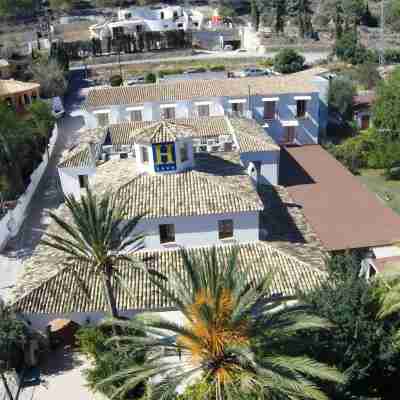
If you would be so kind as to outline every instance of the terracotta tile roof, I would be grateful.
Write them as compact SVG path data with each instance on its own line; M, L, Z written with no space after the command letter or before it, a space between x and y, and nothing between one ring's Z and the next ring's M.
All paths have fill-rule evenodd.
M98 155L101 149L100 143L104 140L104 129L100 128L94 129L84 129L80 131L79 136L79 141L73 146L62 153L60 162L57 167L64 168L69 168L82 167L90 165L94 162ZM93 159L90 156L89 149L92 145Z
M87 147L83 149L76 152L71 156L64 161L59 164L58 167L63 168L69 168L84 167L91 166L95 165L95 161L93 159L92 155L91 155L89 147Z
M193 136L198 137L215 137L221 135L230 134L229 126L225 117L198 117L196 118L191 118L168 120L169 122L190 126L194 131ZM125 122L109 125L110 139L112 146L130 145L134 144L135 133L139 129L146 128L154 124L154 121L139 121L135 122Z
M318 92L317 87L308 79L304 75L290 74L291 75L269 77L231 78L212 80L197 80L181 81L173 83L151 84L146 85L126 86L98 89L89 91L85 104L86 108L100 107L112 105L130 105L156 101L163 102L185 100L198 98L221 97L247 97L250 89L253 94L268 95L290 93L303 93Z
M116 192L116 198L126 205L129 217L145 214L145 218L153 218L217 214L235 212L258 211L264 207L256 194L249 197L249 193L234 185L230 185L230 179L196 171L190 171L176 174L161 174L153 175L141 174ZM249 184L245 186L246 190L251 185L250 177L243 175L241 181L246 180Z
M253 119L235 118L228 120L231 124L238 142L239 148L240 153L253 152L257 152L279 150L281 149L265 131L263 127Z
M280 179L285 181L288 190L295 203L301 206L306 217L314 229L326 249L331 251L337 250L363 248L391 244L400 240L400 216L387 207L341 164L319 145L309 145L307 146L286 148L281 154ZM303 173L291 174L294 170L302 172Z
M3 97L31 90L40 88L40 85L38 83L17 81L13 79L10 79L6 80L0 80L0 96Z
M168 121L167 120L154 122L148 126L136 129L132 134L136 143L151 144L173 142L177 139L181 137L191 137L195 135L195 130L191 126L176 122Z
M67 267L15 302L14 306L18 312L26 314L38 313L49 314L77 312L107 311L102 292L102 285L98 278L81 264L74 268L87 285L90 300L80 292L75 276L71 271L71 267ZM326 277L325 273L302 262L263 242L257 242L249 244L239 244L238 262L241 269L247 271L248 281L255 284L268 274L272 274L272 280L271 295L294 296L299 289L307 291L320 284ZM159 310L173 308L174 304L161 295L157 288L153 286L147 274L137 270L125 263L121 263L119 267L120 274L127 286L127 291L118 285L116 289L117 306L119 310ZM175 273L181 274L186 281L187 277L184 267L181 250L166 250L162 251L142 251L136 255L147 267L152 268L168 277ZM202 258L210 254L211 247L189 248L189 255ZM217 257L223 262L230 253L233 246L229 245L217 246Z

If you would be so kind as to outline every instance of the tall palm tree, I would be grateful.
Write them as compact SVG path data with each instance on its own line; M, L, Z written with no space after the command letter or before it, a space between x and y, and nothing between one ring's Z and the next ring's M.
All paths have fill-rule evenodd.
M135 269L144 267L138 262L132 259L131 255L143 247L144 238L143 234L131 234L142 216L139 216L127 222L123 221L126 216L125 207L120 203L116 202L109 193L99 198L88 189L87 194L78 201L72 196L66 197L65 204L72 217L72 224L60 218L55 213L50 213L50 217L60 230L60 234L52 233L46 233L42 243L64 253L66 257L66 264L72 267L84 264L95 274L99 276L102 282L104 295L108 305L109 313L116 319L118 315L113 278L119 278L117 266L119 261L129 261ZM84 290L86 282L79 282Z
M126 324L142 334L114 338L120 345L120 351L134 350L147 353L145 363L139 366L132 362L132 367L118 372L97 384L99 389L106 385L119 383L113 397L121 398L140 382L147 381L148 397L152 399L173 399L176 393L189 385L198 384L207 388L204 399L228 400L239 398L238 393L253 395L258 399L324 400L328 398L313 380L327 380L337 382L342 381L342 375L335 369L304 356L289 356L285 344L290 339L294 344L299 338L299 332L315 329L327 329L329 325L324 320L307 314L299 306L293 307L283 306L282 302L269 297L271 277L257 284L248 281L246 273L238 268L236 249L226 257L214 249L209 257L193 258L182 252L186 272L168 276L168 281L153 277L152 281L165 297L172 301L185 318L184 324L172 322L160 317L142 316L128 322L116 321L122 325Z

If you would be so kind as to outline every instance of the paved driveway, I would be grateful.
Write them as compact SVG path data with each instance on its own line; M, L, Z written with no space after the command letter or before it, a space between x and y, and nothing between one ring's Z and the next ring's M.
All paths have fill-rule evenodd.
M40 240L44 230L49 223L48 212L58 207L63 198L61 189L59 188L57 166L59 162L62 151L71 146L79 134L78 129L82 127L82 119L79 117L71 117L71 112L79 108L84 100L83 79L83 72L79 71L74 71L72 75L70 90L65 100L66 115L58 121L59 132L59 136L47 168L44 174L28 209L25 221L19 233L15 238L11 239L6 248L0 256L0 299L9 300L12 288L15 283L18 276L22 271L22 261L31 255Z

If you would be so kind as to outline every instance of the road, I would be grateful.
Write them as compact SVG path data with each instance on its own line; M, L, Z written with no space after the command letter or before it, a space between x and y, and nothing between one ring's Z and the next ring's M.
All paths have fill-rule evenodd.
M0 298L6 301L10 300L12 289L18 277L22 270L22 261L31 255L40 239L49 222L48 212L58 207L62 201L63 197L59 187L57 167L62 152L72 144L82 123L79 118L73 118L69 115L72 111L80 107L84 99L82 95L83 71L76 71L72 76L69 93L65 100L66 115L62 119L58 121L59 135L52 155L46 170L42 177L35 194L27 211L27 215L18 235L9 241L5 250L0 255Z
M143 59L127 61L121 61L121 65L150 64L157 64L169 62L191 61L219 59L227 59L260 58L258 59L273 58L278 52L270 52L263 54L248 52L239 53L234 51L230 52L224 51L219 52L204 52L193 55L176 57ZM311 64L324 59L331 53L327 51L325 52L306 52L302 53L305 58L307 64ZM87 65L87 68L108 68L116 65L118 63L112 62L113 63L95 64ZM71 70L82 70L86 67L83 65L79 66L74 66L69 69Z

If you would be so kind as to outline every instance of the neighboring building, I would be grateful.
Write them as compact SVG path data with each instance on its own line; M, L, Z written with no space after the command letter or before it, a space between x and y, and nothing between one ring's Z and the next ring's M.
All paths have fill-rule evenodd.
M3 59L0 59L0 79L9 79L11 76L11 70L10 65L7 60Z
M132 120L133 117L145 121L165 119L224 116L225 115L243 116L254 119L264 126L269 136L278 144L318 144L320 112L319 87L313 82L314 74L310 72L283 76L202 80L192 80L169 83L98 89L89 92L84 108L79 113L84 116L86 128L95 128Z
M10 106L14 108L18 112L23 112L26 106L30 104L35 99L39 98L40 92L40 86L38 83L17 81L13 79L9 79L7 80L0 80L0 101L3 101Z
M103 22L90 26L89 30L92 38L96 38L102 40L109 37L114 38L124 34L134 34L147 31L160 32L164 31L198 29L202 26L203 20L203 15L198 12L187 10L180 6L161 6L141 7L135 7L124 9L118 11L118 16L115 20L111 20Z
M354 118L359 129L364 130L369 128L371 124L372 114L372 105L376 98L375 91L361 91L354 97L353 102Z

